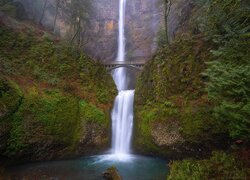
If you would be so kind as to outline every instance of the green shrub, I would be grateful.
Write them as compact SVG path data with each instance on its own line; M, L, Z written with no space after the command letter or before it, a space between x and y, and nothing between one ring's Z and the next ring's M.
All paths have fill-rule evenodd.
M22 100L23 93L18 85L12 81L0 78L0 117L0 123L7 118L7 117L12 115L18 108Z
M214 103L213 117L220 122L225 124L225 129L227 129L231 137L235 139L240 138L240 139L249 140L250 136L250 118L249 114L250 90L250 53L249 49L250 43L249 39L250 27L249 25L250 21L249 12L250 14L250 6L249 1L239 0L216 0L214 1L208 1L198 2L200 9L197 14L199 16L198 21L199 27L201 31L205 36L213 45L213 50L211 51L212 57L212 62L207 63L208 67L204 74L208 79L206 89L207 90L209 99Z
M249 39L250 27L249 25L250 21L249 12L250 14L250 6L249 1L241 0L226 0L204 1L196 0L200 10L196 13L198 18L198 26L202 33L205 35L206 39L213 43L213 50L211 51L213 61L208 63L208 67L204 74L208 78L206 91L207 90L209 98L214 104L214 109L213 114L214 118L220 122L225 124L225 129L227 129L231 137L235 139L240 138L240 139L249 140L250 134L250 121L249 110L250 88L250 53L249 49L250 43Z
M226 124L232 138L242 138L246 140L250 138L250 65L233 65L228 63L220 62L216 61L216 62L211 63L209 69L207 70L207 74L209 78L208 86L207 90L211 99L217 103L214 109L214 117L218 120Z
M97 98L99 102L105 104L103 103L108 103L108 98L109 100L108 94L109 93L104 90L100 90L98 91L97 92Z
M13 17L16 17L16 13L17 15L16 11L16 7L11 4L5 4L4 6L0 7L0 10L4 12Z
M181 179L190 180L200 180L219 179L223 180L232 179L247 179L248 173L248 169L232 155L228 155L222 152L214 152L210 158L211 159L199 160L193 160L193 159L178 161L174 161L170 166L170 173L168 177L166 178L169 180L183 180Z
M83 121L91 122L95 122L101 124L105 124L107 123L107 119L104 112L99 109L93 105L88 103L85 101L81 100L79 103L80 109L80 115L81 119L85 120Z

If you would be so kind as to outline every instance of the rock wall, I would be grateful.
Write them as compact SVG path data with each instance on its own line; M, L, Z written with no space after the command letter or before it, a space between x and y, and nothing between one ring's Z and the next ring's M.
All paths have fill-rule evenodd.
M168 7L167 6L168 11L167 18L167 25L168 39L171 43L173 41L178 34L182 34L185 33L190 30L189 22L191 13L194 7L193 0L169 0Z
M132 0L127 2L127 15L126 24L127 30L126 28L127 46L127 59L135 60L142 59L147 60L151 59L153 55L157 48L158 32L164 29L164 5L163 0Z
M201 37L190 37L189 39L185 38L172 42L172 44L161 48L155 55L152 61L148 62L141 72L136 84L135 99L135 121L134 148L137 153L143 153L149 155L156 155L168 158L201 157L207 155L214 149L223 149L227 147L228 140L223 127L225 125L214 119L212 112L213 107L206 96L204 79L200 74L205 71L207 61L208 63L211 59L209 52L209 44L206 44Z
M117 49L118 26L118 17L119 1L115 0L93 0L92 3L93 9L91 13L89 19L90 23L85 34L83 34L84 38L86 42L83 47L84 51L94 58L103 61L107 61L116 59Z
M157 47L157 35L159 30L162 29L164 20L164 11L163 0L133 0L127 1L126 12L126 27L125 31L126 35L126 58L130 60L141 59L149 60L151 58ZM117 53L118 20L119 0L91 0L91 7L86 8L88 15L85 23L81 23L82 29L80 35L82 40L81 45L82 49L95 59L105 61L115 60ZM68 39L71 39L74 35L74 29L70 17L71 16L69 8L67 5L72 0L61 0L59 8L57 10L57 0L48 0L45 5L46 0L16 0L21 3L22 3L27 13L27 17L37 23L39 23L47 29L53 31L59 35ZM86 3L86 0L78 0L82 3ZM42 11L45 6L45 12Z

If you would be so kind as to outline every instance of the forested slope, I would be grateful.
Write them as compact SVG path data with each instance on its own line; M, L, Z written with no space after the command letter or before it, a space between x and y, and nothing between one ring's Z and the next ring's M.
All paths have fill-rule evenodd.
M23 160L39 160L59 158L74 156L82 154L92 154L109 147L109 127L110 111L116 91L112 78L100 64L81 52L78 48L73 45L58 39L48 32L37 28L29 24L19 22L7 16L2 16L0 23L0 114L0 140L1 144L0 148L1 160L11 163L5 159L13 160L17 163Z
M237 164L231 157L249 165L250 108L250 53L249 49L250 45L249 35L250 31L250 6L248 1L238 0L203 1L191 1L192 7L188 16L182 20L174 36L169 42L164 36L160 37L162 46L142 72L137 82L136 95L136 127L135 146L138 151L148 154L156 154L169 157L205 157L210 156L211 151L226 151L233 155L224 154L222 159L218 159L219 155L215 152L211 159L197 162L188 160L173 163L170 179L177 177L193 177L198 173L197 177L205 179L227 177L234 179L246 178L246 171L242 172L240 167L230 174ZM167 4L171 11L171 6L175 8L181 6L180 1L169 1ZM217 165L223 168L217 171ZM213 161L214 157L218 163ZM179 2L179 6L174 5ZM199 170L199 168L209 170Z

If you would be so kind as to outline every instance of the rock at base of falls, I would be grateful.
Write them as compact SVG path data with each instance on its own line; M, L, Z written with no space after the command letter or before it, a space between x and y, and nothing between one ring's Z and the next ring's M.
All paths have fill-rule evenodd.
M115 169L117 168L113 166L109 168L103 173L103 178L107 180L122 180L121 176L119 174L117 169Z

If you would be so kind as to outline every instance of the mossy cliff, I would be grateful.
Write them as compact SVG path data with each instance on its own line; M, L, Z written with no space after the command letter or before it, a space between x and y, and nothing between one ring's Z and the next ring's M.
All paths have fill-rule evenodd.
M0 28L0 138L0 154L1 160L15 160L16 163L22 161L29 160L41 160L59 158L64 158L79 155L97 153L102 150L109 147L109 116L116 90L112 78L101 65L82 53L79 50L66 42L62 42L55 38L47 32L35 28L29 25L20 24L12 20L17 25L15 29L7 28L3 21Z
M170 180L183 179L190 180L197 179L197 180L201 179L205 180L214 179L226 180L231 179L248 179L249 175L249 169L246 169L244 163L238 159L237 155L233 154L228 154L218 151L220 152L213 152L210 158L202 160L188 159L180 161L175 161L171 163L170 164L171 171L167 179Z
M249 122L249 99L250 95L249 90L249 41L249 3L245 1L232 0L228 1L197 1L192 1L192 9L189 14L179 29L183 26L188 27L186 30L180 31L176 34L175 39L170 43L166 42L155 55L151 62L146 65L139 78L137 83L136 94L136 136L135 143L136 147L147 152L155 152L165 155L171 154L168 150L182 154L182 149L185 154L193 153L198 154L216 148L217 144L221 145L229 143L232 140L239 140L247 146L250 135ZM169 6L171 12L171 2Z
M216 0L212 1L200 0L185 0L192 3L188 9L187 14L177 28L163 36L158 38L166 41L160 41L162 46L155 55L152 61L148 62L138 78L135 95L135 134L134 147L137 152L173 158L194 158L180 161L174 161L170 165L170 172L169 179L249 179L249 169L250 105L250 70L249 47L250 43L249 36L250 32L249 1L241 0ZM181 13L184 6L181 1L168 1L167 6L170 10L170 16L165 20L173 19L173 15ZM218 153L218 149L225 151ZM171 26L171 21L166 23Z
M137 150L147 153L171 157L177 157L206 154L210 150L220 144L224 137L223 125L218 122L211 117L212 106L209 102L204 87L203 77L201 74L206 67L205 62L211 59L207 49L210 47L202 41L202 37L186 38L177 40L172 44L164 47L156 54L154 59L148 63L141 73L137 83L136 89L135 110L136 114L135 119L136 123L135 146Z

